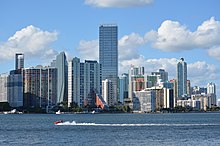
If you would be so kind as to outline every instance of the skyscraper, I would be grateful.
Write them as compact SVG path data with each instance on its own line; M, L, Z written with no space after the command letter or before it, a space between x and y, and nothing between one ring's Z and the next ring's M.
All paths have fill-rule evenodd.
M85 101L89 102L90 105L95 103L90 102L96 97L91 97L93 92L100 94L101 94L101 65L96 61L92 61L86 60L85 63L80 63L80 59L76 57L75 56L68 64L68 106L70 107L72 103L75 103L79 105L77 106L83 107Z
M211 99L211 106L217 105L216 104L216 100L217 102L216 95L216 87L215 83L211 82L207 84L207 94L210 95Z
M131 68L129 70L129 87L128 96L131 101L133 100L134 95L134 91L139 91L145 88L144 83L145 85L144 76L144 67L135 66L131 66Z
M111 80L106 79L102 81L102 96L105 101L109 106L113 106L115 101L114 102L113 89L113 85Z
M128 87L129 83L128 74L124 73L123 73L121 77L119 79L119 101L122 103L124 103L124 99L127 98L128 98Z
M181 98L182 96L187 94L187 64L184 60L184 58L182 58L178 61L177 66L177 94L178 98Z
M19 69L24 68L24 54L22 53L16 53L16 54L15 58L16 56L15 61L15 70Z
M57 68L57 103L60 103L64 101L67 101L68 95L68 88L67 90L68 86L68 64L66 58L65 52L62 52L56 56L56 60L54 60L51 64L51 66Z
M117 92L118 68L118 29L117 25L101 25L99 28L99 62L102 66L102 80L108 79L112 81L113 87L114 102L118 101L117 100Z
M0 102L8 102L8 91L7 93L8 89L7 87L8 81L8 74L0 74Z
M159 75L159 80L160 78L162 82L168 82L168 72L167 72L163 69L159 69L159 71L157 72L152 72L151 75L156 75L154 76Z
M44 109L49 109L56 105L57 95L57 69L53 67L48 67L38 66L34 68L28 68L23 70L23 80L24 102L24 107L40 107Z

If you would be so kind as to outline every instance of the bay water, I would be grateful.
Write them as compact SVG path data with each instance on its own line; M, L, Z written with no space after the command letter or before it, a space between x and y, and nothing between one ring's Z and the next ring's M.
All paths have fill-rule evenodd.
M220 146L220 113L176 113L174 114L63 114L59 115L51 114L14 114L0 115L0 145L14 145L18 146L31 145L67 146L65 145L82 146L96 146L133 145L137 146L141 145L146 146L150 145L175 146L195 145L204 146L208 145L211 146ZM56 120L63 120L64 122L58 125L53 125Z

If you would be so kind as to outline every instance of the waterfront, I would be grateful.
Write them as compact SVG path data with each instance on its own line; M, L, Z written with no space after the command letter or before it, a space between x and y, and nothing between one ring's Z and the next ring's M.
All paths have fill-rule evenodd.
M220 141L219 137L220 133L220 113L179 113L175 114L60 114L62 115L44 114L0 115L0 145L219 145ZM66 122L62 125L54 125L53 122L60 119Z

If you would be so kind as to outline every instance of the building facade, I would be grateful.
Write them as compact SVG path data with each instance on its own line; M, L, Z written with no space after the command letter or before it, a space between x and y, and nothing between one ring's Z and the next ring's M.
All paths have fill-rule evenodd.
M107 79L111 80L113 84L113 88L114 102L117 103L118 99L117 93L118 87L118 29L117 25L110 25L106 24L108 25L101 25L99 28L99 62L102 66L102 78L103 80Z
M152 72L151 75L155 76L159 75L159 79L161 79L161 81L165 83L166 82L168 82L168 72L167 72L163 69L159 69L158 72Z
M101 87L102 83L101 72L102 69L100 64L96 61L94 61L86 60L85 63L80 63L80 59L76 57L75 56L68 64L68 106L70 107L72 103L75 103L79 105L77 106L83 107L86 100L87 101L93 101L95 100L92 93L101 94ZM91 103L94 104L96 103Z
M8 95L9 103L11 107L19 107L23 106L23 81L22 70L20 69L16 70L14 70L10 71L10 75L8 77L8 85L7 83L8 89Z
M211 96L211 105L214 106L217 104L216 93L216 87L215 83L211 82L207 84L207 94Z
M0 74L0 102L8 102L8 86L7 88L8 80L8 74Z
M132 66L131 67L129 70L129 81L128 96L131 101L133 100L134 96L134 91L139 91L144 89L145 87L144 72L144 67Z
M146 112L155 112L155 100L156 92L153 90L149 90L145 89L147 90L137 91L134 92L135 96L139 101L140 107L140 111L145 113Z
M113 82L111 81L112 80L106 79L102 81L102 96L104 100L107 104L107 105L112 106L115 104L114 96L113 91L114 90L113 86Z
M125 73L123 74L122 75L119 79L119 101L122 103L124 103L124 99L127 98L128 98L128 82L129 84L128 74Z
M184 58L182 58L178 61L177 66L177 95L178 99L182 98L182 96L187 95L187 64L184 60Z
M15 56L15 70L21 69L24 68L24 54L22 53L16 53Z
M66 58L66 56L64 52L62 52L56 56L56 60L55 60L51 63L51 67L53 67L57 68L57 103L60 103L64 101L67 101L68 97L68 64Z
M24 90L23 88L24 94L24 107L39 107L43 109L51 109L57 102L57 69L52 67L46 67L38 66L34 68L28 68L23 70L23 74Z

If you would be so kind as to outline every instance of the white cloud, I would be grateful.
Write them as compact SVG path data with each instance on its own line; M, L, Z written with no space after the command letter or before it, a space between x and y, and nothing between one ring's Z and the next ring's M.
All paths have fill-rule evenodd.
M208 55L219 60L220 60L220 46L216 47L213 47L208 50Z
M85 4L90 5L97 7L135 7L148 5L152 3L153 3L154 0L85 0Z
M165 69L169 74L169 79L177 78L176 77L176 67L178 60L178 59L174 58L170 58L150 59L146 59L142 56L139 57L139 58L128 60L121 61L119 64L119 74L126 73L127 73L131 65L140 66L141 66L145 67L145 71L147 74L151 74L150 73L158 70L159 69ZM207 84L208 82L216 80L217 76L217 68L215 65L206 63L205 61L196 61L198 62L191 63L187 65L188 67L188 79L192 80L191 81L191 84L194 85L203 86Z
M76 49L79 53L81 61L82 60L86 60L84 59L91 60L98 60L99 56L99 51L98 40L87 41L85 40L81 40L79 43L78 47Z
M140 57L139 56L138 51L139 46L144 45L145 43L145 41L143 37L136 33L131 33L131 34L123 36L118 42L119 60L127 60ZM80 57L82 60L89 59L94 60L98 60L98 56L99 50L98 40L90 40L92 41L81 40L79 43L78 47L76 49L79 53Z
M146 43L145 42L144 38L139 35L140 34L134 33L129 34L131 35L126 35L122 37L119 41L119 60L127 60L135 58L138 58L139 56L138 52L138 48L142 45Z
M196 85L200 85L201 83L202 82L207 83L211 81L213 81L217 78L216 74L217 76L217 67L215 65L206 63L207 62L202 61L198 61L190 64L188 64L188 73L189 79L192 79L192 84Z
M55 50L50 48L49 45L57 39L57 35L59 35L55 32L42 31L42 30L38 28L31 25L24 28L19 31L18 31L4 43L3 42L0 46L0 60L4 61L5 60L13 59L16 52L21 52L25 54L25 56L29 57L30 58L42 58L40 59L51 58L58 53Z
M156 39L152 41L153 43L153 47L159 49L163 51L170 52L188 50L199 48L202 49L209 49L213 47L214 46L219 46L220 44L220 22L215 20L213 16L210 19L202 23L202 25L198 26L197 30L193 32L192 32L186 28L188 27L182 25L178 22L167 20L163 22L158 30L153 33L157 33L157 35Z

